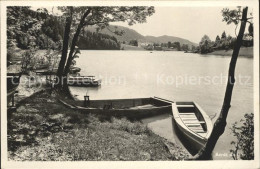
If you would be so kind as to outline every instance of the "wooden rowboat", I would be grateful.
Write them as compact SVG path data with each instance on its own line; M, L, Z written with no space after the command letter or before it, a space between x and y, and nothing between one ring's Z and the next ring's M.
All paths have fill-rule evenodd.
M186 148L188 147L193 153L197 153L206 143L212 131L213 126L211 120L208 115L204 112L198 104L194 102L174 102L176 103L172 103L172 109L173 117L181 138L180 139Z
M68 85L73 86L100 86L101 84L101 79L95 79L95 76L69 76L68 80L67 81Z
M163 114L167 114L165 113L171 114L172 106L170 101L156 97L150 97L148 98L142 98L124 99L120 99L98 100L80 100L72 101L68 102L61 99L60 100L64 105L70 108L75 110L79 110L82 112L92 113L96 114L109 116L126 117L133 119L136 119L151 116Z

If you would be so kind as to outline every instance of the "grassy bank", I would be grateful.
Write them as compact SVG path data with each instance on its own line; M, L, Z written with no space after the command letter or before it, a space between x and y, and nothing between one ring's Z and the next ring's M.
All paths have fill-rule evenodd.
M180 160L186 158L188 154L179 147L156 135L149 130L145 125L138 121L132 122L124 118L120 119L112 117L104 119L96 115L86 114L68 109L57 101L55 94L50 94L49 91L41 91L23 100L15 112L8 116L8 154L10 160L52 160L56 161L79 160Z
M253 58L253 47L241 47L239 52L239 56L251 58ZM209 55L213 55L228 56L232 56L233 50L219 50L206 54Z

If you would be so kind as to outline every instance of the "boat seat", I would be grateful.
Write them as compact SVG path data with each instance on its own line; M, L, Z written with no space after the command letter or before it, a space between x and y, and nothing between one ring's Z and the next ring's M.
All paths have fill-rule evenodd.
M180 115L195 115L195 113L193 112L179 112Z
M205 131L203 130L193 130L194 132L199 133L205 133Z
M198 122L197 124L193 123L194 124L185 123L187 126L192 127L192 126L197 127L197 126L200 127L201 126Z
M192 113L180 112L181 115L192 115L196 113Z
M202 128L203 127L199 125L195 126L196 125L192 126L188 126L187 124L188 128L189 128L193 130L205 130Z
M191 128L192 130L197 131L202 131L200 130L204 131L203 128Z
M183 114L195 114L195 112L193 111L185 112L187 111L182 112L182 111L178 113Z
M200 130L204 131L203 128L191 128L192 130L197 131L202 131Z
M182 118L196 118L196 119L198 118L194 115L190 115L188 116L179 116Z
M189 122L185 122L185 124L204 124L206 122L202 121L187 121Z
M177 107L182 107L193 108L195 106L193 105L177 105Z
M194 132L199 133L207 133L202 129L198 130L200 129L194 130L196 129L190 129Z
M182 120L186 121L189 120L197 120L197 118L195 117L182 117Z
M180 114L181 117L196 117L196 115L194 114Z

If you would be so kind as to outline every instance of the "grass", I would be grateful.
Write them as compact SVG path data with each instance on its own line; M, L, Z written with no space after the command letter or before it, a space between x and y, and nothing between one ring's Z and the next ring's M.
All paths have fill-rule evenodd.
M253 58L253 47L241 47L239 52L239 56L251 58ZM213 55L228 56L232 56L233 50L226 50L228 51L224 50L219 50L215 51L207 54Z
M156 135L147 128L147 126L138 121L130 121L125 118L118 119L114 117L104 118L97 115L90 114L86 114L76 111L68 109L57 101L55 94L50 94L49 91L41 91L20 102L16 112L13 112L8 118L8 156L10 160L29 161L78 161L93 160L97 161L104 160L155 160L181 160L187 157L187 154L179 147ZM167 145L171 145L171 152Z

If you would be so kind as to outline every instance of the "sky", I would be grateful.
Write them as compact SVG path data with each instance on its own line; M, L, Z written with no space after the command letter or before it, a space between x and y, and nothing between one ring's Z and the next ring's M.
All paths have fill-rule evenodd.
M164 35L174 36L187 39L198 44L204 34L209 36L211 40L215 40L216 36L219 35L221 36L222 32L225 31L227 35L235 36L235 30L236 26L234 24L228 25L222 21L222 17L221 10L225 7L155 7L155 13L147 19L147 23L140 24L136 24L132 26L128 26L127 23L113 23L121 26L125 26L133 29L143 35L161 36ZM239 28L236 32L238 33Z
M227 36L230 35L235 38L235 30L238 35L239 26L236 31L236 26L233 24L228 25L222 21L222 17L221 10L227 6L222 7L155 7L155 13L151 16L147 18L147 22L140 24L138 23L130 27L127 23L120 22L112 23L114 25L124 26L135 30L139 33L145 36L147 35L156 36L161 36L165 35L178 37L186 39L196 43L199 43L201 39L205 34L209 36L211 40L215 40L215 39L218 34L220 37L224 30ZM51 6L46 8L50 11L52 10ZM39 7L32 7L32 9L36 9ZM59 11L54 9L54 13ZM235 7L227 7L232 9Z

